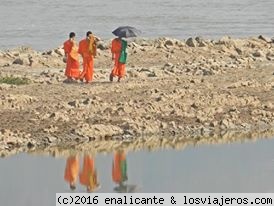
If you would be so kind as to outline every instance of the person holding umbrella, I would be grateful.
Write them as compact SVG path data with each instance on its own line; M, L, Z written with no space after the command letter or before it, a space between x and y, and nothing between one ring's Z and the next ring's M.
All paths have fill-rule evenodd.
M113 80L114 77L118 77L118 83L124 77L126 72L125 67L125 66L127 59L127 54L126 50L127 46L127 41L121 38L123 38L136 37L140 31L133 27L125 26L123 27L119 27L115 30L112 33L118 37L112 40L111 47L112 59L114 62L114 66L111 72L110 77L110 81L114 81Z

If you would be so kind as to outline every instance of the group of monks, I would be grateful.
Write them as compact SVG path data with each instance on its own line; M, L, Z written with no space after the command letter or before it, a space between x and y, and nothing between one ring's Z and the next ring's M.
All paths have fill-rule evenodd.
M79 80L82 82L85 80L86 84L92 82L94 74L94 59L97 53L97 43L100 39L94 35L90 30L86 34L86 38L80 41L78 46L75 39L76 35L73 31L69 35L69 39L64 42L63 48L65 53L65 57L66 67L65 74L67 78L65 81L66 83L73 82ZM110 81L113 81L113 77L118 77L118 83L125 75L125 63L122 63L119 61L122 49L122 38L117 37L113 40L111 45L112 59L114 62L114 66L111 72L109 77ZM83 68L80 72L79 54L82 58L83 62Z
M64 177L65 181L69 183L71 191L76 189L77 180L79 175L79 178L80 184L87 188L87 192L92 192L99 188L100 184L99 185L97 173L95 166L95 162L94 158L90 155L84 155L83 160L82 170L80 172L80 166L79 159L77 155L73 155L68 158L67 159ZM123 187L123 183L127 180L127 170L126 155L124 151L115 151L114 156L112 168L112 178L113 182L119 185L119 187Z

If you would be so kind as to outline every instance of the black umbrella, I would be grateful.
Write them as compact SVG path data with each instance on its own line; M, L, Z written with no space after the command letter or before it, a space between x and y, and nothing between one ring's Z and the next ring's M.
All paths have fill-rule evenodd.
M115 35L119 37L129 38L130 37L135 37L139 35L140 33L141 35L141 31L133 27L127 26L123 26L119 27L112 32Z

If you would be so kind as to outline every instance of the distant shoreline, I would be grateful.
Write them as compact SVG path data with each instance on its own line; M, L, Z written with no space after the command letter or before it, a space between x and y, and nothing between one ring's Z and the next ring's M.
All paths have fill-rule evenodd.
M175 39L179 41L185 41L190 38L194 38L199 37L204 39L217 41L225 37L229 37L232 39L246 39L255 38L261 36L262 36L266 37L270 39L274 39L274 33L271 37L271 35L263 34L255 34L251 35L218 35L214 36L210 35L206 36L202 35L203 36L196 35L198 36L188 36L180 38L171 35L169 36L151 36L131 38L127 39L129 42L141 40L146 40L144 41L151 40L167 38ZM57 47L61 47L66 38L65 38L61 40L60 39L59 46L58 45L58 43L51 47L47 47L39 48L36 47L31 44L19 44L11 46L0 46L0 51L13 50L20 47L26 47L31 48L37 51L42 52L47 50L56 48ZM103 42L110 42L115 36L106 38L99 37L101 38ZM78 43L80 40L84 38L84 37L79 38L78 36L77 39Z

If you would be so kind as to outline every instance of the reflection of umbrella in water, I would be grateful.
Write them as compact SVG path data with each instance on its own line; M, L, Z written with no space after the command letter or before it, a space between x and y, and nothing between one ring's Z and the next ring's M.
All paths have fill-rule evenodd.
M137 186L135 185L119 184L119 186L115 187L114 190L115 191L119 193L133 193L137 191Z
M123 37L125 38L136 37L141 34L141 33L142 32L134 27L126 26L122 26L120 27L119 27L112 32L115 35L122 38Z
M135 192L137 187L136 185L132 185L126 184L127 179L128 181L127 171L127 167L126 154L123 150L119 150L114 153L114 156L112 170L112 178L115 183L119 185L115 187L114 186L114 191L118 192L119 193L131 193Z

